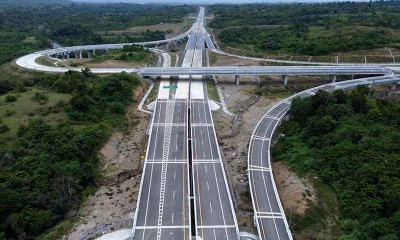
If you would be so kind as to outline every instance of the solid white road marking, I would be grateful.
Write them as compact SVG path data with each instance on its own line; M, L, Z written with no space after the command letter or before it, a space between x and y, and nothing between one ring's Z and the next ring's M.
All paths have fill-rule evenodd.
M236 228L236 226L234 225L203 225L201 226L197 226L197 228L202 229L214 229L225 228L223 229L228 228Z
M211 214L213 212L212 209L212 205L210 201L209 206L210 204L210 208Z
M159 229L157 228L164 229L177 229L188 228L190 227L185 225L183 226L169 226L163 225L165 226L159 226L161 227L155 226L136 226L135 229Z
M209 192L209 184L207 180L207 188Z

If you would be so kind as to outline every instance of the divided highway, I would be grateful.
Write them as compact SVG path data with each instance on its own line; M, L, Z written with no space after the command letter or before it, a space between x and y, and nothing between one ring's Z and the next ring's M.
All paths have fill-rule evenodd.
M201 77L192 79L189 75L187 79L178 81L178 89L171 88L175 81L161 80L159 91L152 120L151 131L146 157L139 198L133 229L134 239L191 239L194 235L197 239L230 240L237 239L238 228L231 197L220 154L208 101L207 90L205 82ZM205 46L205 41L201 32L204 20L204 8L201 8L194 30L190 35L183 57L183 64L189 67L196 66L202 66Z

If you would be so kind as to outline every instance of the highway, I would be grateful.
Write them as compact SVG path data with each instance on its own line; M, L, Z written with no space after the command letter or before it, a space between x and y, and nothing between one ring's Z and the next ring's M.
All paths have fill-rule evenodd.
M174 90L170 88L174 82L167 80L161 80L151 125L151 131L145 159L145 163L133 229L133 239L189 239L193 236L201 237L198 239L237 239L238 228L228 185L219 151L210 109L208 103L207 89L201 75L199 79L178 81L178 88ZM204 38L197 31L191 33L184 53L183 64L190 66L203 66ZM201 30L203 25L204 8L201 8L195 30ZM169 58L164 56L163 68L170 64ZM189 111L191 111L190 126L189 130L188 121ZM193 223L195 232L190 232ZM191 212L190 206L194 206L195 210ZM188 128L191 135L189 142ZM192 197L193 205L189 204ZM188 179L190 174L193 179Z
M133 230L133 239L149 240L180 239L191 239L191 224L189 167L188 124L188 111L189 85L188 81L182 81L178 82L179 88L176 90L171 89L172 83L169 79L169 75L164 74L161 80L151 124L151 128L145 161L145 166L143 171L139 195L135 216ZM170 56L162 52L157 52L162 54L164 60L163 67L168 67L171 65ZM186 85L182 87L182 83Z
M400 76L393 73L393 68L379 65L362 65L298 66L243 66L237 67L227 66L203 67L205 47L213 51L226 54L216 48L204 25L204 8L200 8L196 21L188 31L172 39L134 44L144 45L155 45L189 38L182 57L182 67L171 67L169 55L157 49L149 49L158 54L162 54L165 60L162 67L134 68L93 68L92 73L115 73L122 72L135 73L141 76L158 76L162 77L151 121L150 133L136 210L134 218L133 239L167 239L190 239L194 236L198 239L238 239L239 231L229 188L216 136L208 99L207 88L203 77L209 75L335 75L384 75L382 76L328 84L301 92L282 101L267 112L257 125L251 137L248 156L248 176L257 229L260 239L275 240L293 239L276 189L271 167L270 145L275 129L290 109L290 103L293 98L311 95L321 89L329 91L336 89L348 89L364 84L370 85L392 83L396 84L400 82ZM105 44L60 48L41 51L21 57L16 62L19 66L30 69L49 72L65 72L71 70L81 71L81 68L62 68L39 65L36 61L39 57L75 52L123 48L124 44ZM170 80L169 76L179 76L179 80ZM176 90L171 88L177 84Z
M248 175L253 207L256 218L257 229L260 239L271 240L281 240L292 239L290 231L279 197L276 187L271 167L270 147L274 132L279 123L286 115L290 109L291 100L297 97L303 97L313 95L319 90L332 91L336 89L350 89L362 85L390 84L391 83L397 84L400 80L400 74L393 76L386 76L366 78L340 82L320 86L300 92L280 102L271 108L262 118L258 123L254 130L249 143L248 160Z

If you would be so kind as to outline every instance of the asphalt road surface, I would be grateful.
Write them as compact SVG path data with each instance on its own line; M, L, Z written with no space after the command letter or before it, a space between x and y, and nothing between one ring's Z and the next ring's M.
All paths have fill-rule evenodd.
M263 118L252 137L250 144L249 159L249 178L251 182L250 185L252 193L255 214L258 227L259 235L261 239L276 240L287 240L292 239L287 224L278 195L276 190L271 168L270 153L270 144L273 133L280 121L279 120L286 114L290 107L290 103L286 102L282 102L273 108L266 117Z
M174 239L189 239L190 234L190 222L188 168L187 133L187 99L169 99L161 100L157 100L155 110L153 115L151 131L147 153L145 167L143 174L142 184L137 211L137 217L134 228L135 232L134 239L161 239L165 240ZM163 174L166 178L162 181Z
M204 86L204 95L203 99L191 99L191 118L192 156L193 186L195 198L196 228L198 239L237 239L237 235L238 229L233 206L219 150L212 118L209 106L206 86Z

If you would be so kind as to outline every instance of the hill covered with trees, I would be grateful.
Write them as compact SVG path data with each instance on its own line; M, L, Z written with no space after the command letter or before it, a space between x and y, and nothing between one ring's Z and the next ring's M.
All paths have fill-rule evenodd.
M82 201L95 191L98 178L99 162L97 151L101 144L105 142L116 128L124 129L126 120L125 115L127 107L133 102L132 91L141 83L138 77L124 73L100 77L93 74L88 70L81 72L68 72L64 74L50 75L44 75L33 80L33 87L40 90L31 95L31 99L22 100L25 91L31 91L29 87L19 90L12 84L5 84L1 85L7 93L4 102L0 104L0 109L9 105L24 101L28 104L33 101L47 101L50 93L66 94L70 96L70 101L66 102L61 101L45 110L51 113L56 110L66 112L66 118L57 123L47 121L40 115L30 117L28 124L19 126L15 136L6 139L1 135L13 130L5 124L7 119L18 113L16 107L11 115L0 116L0 140L1 144L0 151L0 239L30 239L34 238L63 219L70 209L77 209ZM12 146L8 141L13 141Z
M369 49L384 47L400 48L400 1L394 0L390 1L354 2L321 3L311 4L307 3L277 4L220 5L211 6L208 10L215 14L215 19L208 25L218 31L218 38L224 46L244 49L255 54L260 51L271 54L281 52L316 56L349 51Z
M99 31L121 30L136 26L142 26L163 23L173 23L182 22L185 15L198 11L195 6L178 6L131 4L95 4L73 3L67 2L60 4L25 4L17 4L15 1L14 4L0 4L0 48L0 64L13 60L17 57L40 49L51 48L54 41L64 46L91 44L98 44L108 42L103 36L99 34ZM164 33L159 31L146 31L139 35L125 35L125 41L134 42L165 39Z
M301 99L294 99L292 103L290 121L283 123L279 130L284 134L273 148L273 158L287 163L297 172L306 176L317 177L334 191L338 202L339 214L336 224L338 230L336 238L342 240L358 239L369 240L394 240L400 238L400 146L398 142L400 135L400 100L382 100L374 98L371 90L366 87L360 87L348 93L340 90L330 93L320 91L316 95ZM307 224L293 224L296 233L308 228L319 223L310 220L306 212Z

